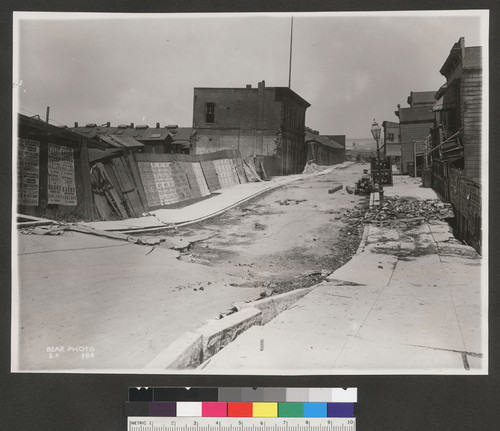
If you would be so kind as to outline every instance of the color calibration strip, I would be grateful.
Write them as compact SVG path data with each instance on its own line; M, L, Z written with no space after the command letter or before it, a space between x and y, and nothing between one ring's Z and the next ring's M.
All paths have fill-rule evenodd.
M356 418L229 418L193 418L179 417L175 418L163 417L127 417L127 430L130 431L319 431L356 431Z
M357 388L201 388L129 388L129 400L126 404L126 416L143 417L206 417L277 418L354 418L354 405L357 401Z

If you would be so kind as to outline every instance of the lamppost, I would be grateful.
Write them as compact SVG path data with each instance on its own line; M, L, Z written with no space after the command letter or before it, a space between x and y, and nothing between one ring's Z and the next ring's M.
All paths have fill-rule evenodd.
M373 137L376 141L377 149L377 155L378 175L378 179L379 201L379 205L381 206L383 202L383 187L382 182L381 167L379 147L379 141L381 133L381 129L377 122L376 122L374 118L371 128L371 132Z

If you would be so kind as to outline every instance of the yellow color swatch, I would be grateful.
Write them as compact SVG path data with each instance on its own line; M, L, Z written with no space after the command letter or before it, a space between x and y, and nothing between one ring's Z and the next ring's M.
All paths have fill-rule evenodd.
M253 402L253 417L278 417L278 402Z

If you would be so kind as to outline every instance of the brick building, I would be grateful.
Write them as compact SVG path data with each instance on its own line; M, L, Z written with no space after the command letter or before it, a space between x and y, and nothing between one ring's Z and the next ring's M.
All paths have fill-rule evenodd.
M432 109L435 102L435 91L415 92L412 91L407 100L409 107L402 108L398 104L398 109L395 113L399 118L399 123L401 139L401 171L406 174L413 174L416 172L419 176L424 162L424 153L434 120Z
M311 105L288 87L265 87L265 81L261 81L256 89L249 85L244 88L194 88L193 125L196 135L192 150L194 154L200 154L218 151L225 149L240 151L242 157L258 156L271 157L276 160L280 174L291 174L301 172L305 164L307 151L304 141L305 129L305 111Z

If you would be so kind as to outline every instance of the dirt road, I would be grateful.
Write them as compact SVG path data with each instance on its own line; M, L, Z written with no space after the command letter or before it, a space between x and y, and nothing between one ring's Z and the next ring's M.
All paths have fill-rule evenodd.
M186 238L207 238L196 242L181 253L181 261L203 264L218 268L229 275L241 278L240 287L267 287L267 295L284 292L316 284L351 258L360 243L361 228L351 228L342 217L343 211L357 207L367 207L368 197L347 194L345 186L354 184L361 176L364 165L356 164L343 169L337 169L322 176L304 179L278 189L203 223L180 229L177 236ZM343 189L331 193L339 184Z

